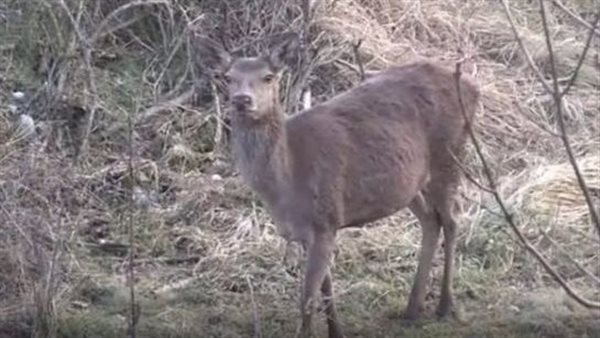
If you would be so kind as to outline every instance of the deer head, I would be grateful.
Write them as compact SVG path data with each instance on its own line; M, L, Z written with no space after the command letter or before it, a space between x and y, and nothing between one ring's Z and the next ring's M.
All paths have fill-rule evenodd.
M279 83L282 73L286 66L290 64L295 56L298 44L298 36L293 33L287 33L267 52L255 57L235 57L226 51L218 44L207 38L198 39L198 45L204 65L209 71L213 78L222 79L227 85L228 97L233 108L232 112L233 118L258 122L280 113Z

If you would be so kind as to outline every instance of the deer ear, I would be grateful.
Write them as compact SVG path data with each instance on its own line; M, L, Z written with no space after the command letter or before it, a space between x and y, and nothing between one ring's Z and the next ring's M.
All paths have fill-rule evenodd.
M211 75L220 75L226 72L232 61L232 56L219 44L210 38L194 36L193 40L194 48L197 51L200 65L207 68Z
M298 55L299 43L299 38L297 34L293 33L286 33L279 38L270 49L269 53L266 57L274 71L279 71L287 65L288 66L294 63Z

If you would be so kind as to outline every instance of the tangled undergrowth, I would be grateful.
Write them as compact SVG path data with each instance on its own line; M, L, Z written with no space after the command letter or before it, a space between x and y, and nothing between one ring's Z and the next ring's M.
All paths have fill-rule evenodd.
M236 0L220 1L37 0L27 1L6 0L0 6L0 337L126 337L128 311L127 268L129 211L133 207L135 255L135 286L139 304L138 336L145 337L246 337L260 328L263 337L290 336L298 323L299 265L283 261L285 246L266 211L239 179L228 154L227 112L197 59L193 37L207 34L239 53L249 55L265 49L280 34L289 29L304 33L310 42L304 59L286 75L284 91L289 112L297 110L301 89L309 85L316 104L360 81L357 55L367 71L420 58L430 58L450 65L468 58L468 72L477 79L484 97L474 125L503 197L526 237L544 254L577 292L597 301L600 297L600 244L589 219L590 215L559 137L552 99L536 79L514 37L499 1L482 0L359 0L322 1L315 5L308 27L302 17L301 1ZM333 271L341 320L350 337L418 336L423 337L469 336L502 337L590 337L599 335L598 314L578 307L515 241L491 196L465 179L460 186L457 214L461 227L458 241L456 291L468 321L465 325L426 320L412 328L399 319L416 268L420 229L413 216L405 211L362 229L340 232ZM578 162L596 205L600 205L599 41L596 35L576 82L564 99L567 128ZM576 66L587 35L586 26L547 0L559 79L567 79ZM540 70L549 77L549 62L537 2L513 1L510 6L523 40ZM562 0L562 4L588 23L599 6L593 0ZM482 166L471 148L465 166L475 179L483 183ZM441 267L436 259L428 303L435 304ZM362 40L356 56L352 47Z

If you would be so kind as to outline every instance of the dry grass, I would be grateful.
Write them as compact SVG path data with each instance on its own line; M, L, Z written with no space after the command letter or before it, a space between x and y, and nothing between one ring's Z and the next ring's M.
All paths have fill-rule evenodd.
M75 30L64 8L55 1L35 0L36 6L6 0L0 9L0 336L124 337L128 316L126 200L132 187L135 192L136 289L140 307L139 337L234 337L251 335L256 314L264 337L281 336L295 329L300 275L298 260L283 262L285 247L264 209L237 177L226 152L214 143L220 120L215 111L210 88L196 59L189 30L221 38L241 53L251 54L269 45L269 37L289 28L301 29L299 2L289 0L274 8L269 1L232 0L223 2L163 1L108 14L131 1L65 1L65 6L78 24ZM366 69L375 70L417 58L432 58L450 65L465 57L484 94L475 127L497 178L500 192L526 235L553 263L574 287L589 298L599 300L600 244L559 138L551 99L532 74L511 32L500 3L491 1L342 0L318 2L309 33L316 55L312 56L309 83L318 102L355 84L359 75L347 64L355 64L351 45L362 38L360 53ZM505 337L592 336L600 334L597 317L574 304L512 238L490 197L466 180L461 184L458 215L460 223L456 285L459 301L469 318L468 325L424 320L409 328L397 318L405 302L416 265L420 230L414 218L406 211L362 229L344 231L339 236L334 269L341 319L350 336L388 337L402 335L426 337L465 336ZM597 37L573 89L565 99L567 128L583 173L596 202L600 204L599 48ZM560 9L549 6L559 77L566 78L575 66L585 39L585 28ZM548 76L549 65L537 3L513 1L512 10L524 41L542 72ZM135 177L127 173L127 114L134 116ZM20 111L32 116L37 128L36 137L22 137L15 129ZM594 8L593 1L562 1L566 6L588 20ZM78 49L80 37L95 38L89 70ZM86 155L78 153L92 110L96 109ZM470 150L466 167L481 181L481 165ZM302 84L301 76L290 76L288 90L296 96ZM27 99L21 103L10 95L15 90L24 91ZM437 285L441 266L435 266L432 284ZM86 76L91 69L94 83ZM197 90L189 95L194 82Z

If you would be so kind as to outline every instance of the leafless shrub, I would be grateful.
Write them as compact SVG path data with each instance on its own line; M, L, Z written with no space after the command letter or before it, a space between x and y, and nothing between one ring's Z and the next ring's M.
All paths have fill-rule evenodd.
M544 4L544 0L540 0L540 10L550 65L550 72L552 84L548 84L523 42L515 26L508 3L504 0L503 4L511 27L522 51L526 57L527 61L548 94L552 96L559 127L559 136L562 141L570 163L577 179L577 183L584 197L590 219L600 235L600 225L596 209L590 197L589 188L584 179L572 149L569 137L565 128L563 110L563 98L568 92L577 77L581 67L585 61L592 38L596 33L595 29L600 19L600 12L596 13L595 20L590 26L585 45L573 72L563 90L559 87L554 54ZM523 234L517 225L511 213L499 193L492 171L483 154L481 146L472 128L471 123L464 110L460 85L461 63L457 63L455 76L456 80L456 87L464 117L467 121L467 128L471 139L475 147L477 155L483 165L485 177L488 183L489 188L482 189L492 194L500 208L505 219L522 244L541 264L544 268L567 293L580 304L590 309L600 309L600 303L584 298L570 287L568 283L560 274ZM597 283L598 278L587 271L575 260L575 265Z

